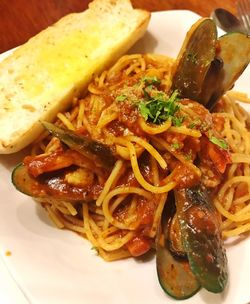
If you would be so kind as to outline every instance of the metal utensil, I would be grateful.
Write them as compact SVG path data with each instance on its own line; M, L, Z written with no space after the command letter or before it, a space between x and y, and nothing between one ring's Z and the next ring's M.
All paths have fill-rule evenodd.
M245 29L246 34L250 35L250 1L248 0L238 0L237 5L238 14L243 25Z
M217 8L212 12L211 17L214 21L218 27L219 27L226 32L241 32L246 33L246 30L244 24L234 15L228 11L222 8Z

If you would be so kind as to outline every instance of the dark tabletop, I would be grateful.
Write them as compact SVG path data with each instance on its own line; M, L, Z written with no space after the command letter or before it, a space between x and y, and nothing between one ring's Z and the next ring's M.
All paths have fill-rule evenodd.
M0 0L0 53L17 46L23 43L40 31L53 23L63 16L71 12L79 12L87 9L90 0ZM209 16L210 14L215 8L222 7L227 9L234 13L236 12L235 2L236 0L180 0L131 0L134 7L146 9L150 11L168 10L175 9L187 9L195 12L203 16Z

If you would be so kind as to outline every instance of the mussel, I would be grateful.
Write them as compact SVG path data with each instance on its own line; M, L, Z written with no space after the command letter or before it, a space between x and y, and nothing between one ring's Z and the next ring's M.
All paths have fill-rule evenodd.
M220 222L213 204L204 186L200 184L192 188L174 189L176 210L174 214L166 211L171 206L167 200L156 237L156 262L159 281L165 292L175 298L180 299L190 297L198 290L200 286L214 293L222 292L226 285L228 278L227 260L220 232ZM180 98L188 98L198 102L211 109L227 90L231 89L238 78L250 62L250 37L240 33L233 33L227 34L217 39L217 31L214 22L208 18L202 18L192 26L188 33L177 58L173 73L170 93L177 90ZM179 234L170 233L177 220L179 227ZM180 244L181 238L181 244L173 248L172 244ZM172 237L177 238L173 243Z
M14 169L12 173L12 182L16 189L21 192L27 195L37 199L43 199L57 201L68 201L73 203L79 201L91 201L96 198L93 194L89 189L76 186L70 185L63 180L63 176L61 172L52 176L49 174L44 174L41 176L35 178L30 175L26 167L23 163L19 163Z
M187 255L191 269L195 276L203 287L212 292L217 293L223 291L226 285L228 276L227 269L227 260L221 237L220 224L219 217L212 202L211 202L208 194L204 186L198 185L192 188L175 190L175 198L178 220L179 220L183 247Z
M73 150L75 150L84 155L88 158L93 160L96 163L106 168L112 168L115 163L116 159L111 150L108 146L94 140L88 138L84 136L76 134L76 133L70 130L61 128L53 124L46 122L42 122L43 126L54 136L64 143Z
M187 34L182 47L177 58L175 67L173 71L171 92L177 90L182 98L188 98L199 102L208 108L211 109L224 93L228 90L232 88L235 82L250 62L250 37L242 33L229 33L217 39L217 30L213 21L208 18L202 18L193 25Z
M173 210L173 205L168 200L165 206L156 240L156 259L157 271L160 284L166 293L177 299L184 299L190 297L203 287L209 291L216 293L223 291L226 285L228 279L227 260L221 237L220 226L220 222L214 206L210 200L203 186L199 185L192 188L174 190L175 196L175 213L170 214L169 210ZM179 244L178 246L173 246L173 242Z
M196 293L201 286L210 291L216 293L223 291L226 285L228 279L227 264L227 260L221 237L220 226L220 222L214 206L209 199L207 192L203 186L198 185L192 188L174 190L175 194L175 213L170 214L169 210L173 210L172 202L167 201L162 217L156 241L156 257L157 271L160 284L166 293L177 299L184 299L189 297ZM180 244L177 247L172 245L174 243Z
M74 165L74 161L67 162L67 155L54 153L54 156L50 154L47 157L46 154L37 157L31 157L31 163L33 160L35 170L35 174L30 174L29 170L29 166L22 163L18 164L14 169L12 173L12 182L19 191L34 198L41 199L65 200L73 202L80 201L78 200L91 201L97 198L97 194L94 189L70 184L64 181L65 174L75 171L70 169ZM43 122L44 127L54 136L73 150L82 155L88 160L94 164L98 164L109 172L115 163L116 159L109 147L101 143L57 126L47 122ZM38 168L46 157L49 159L44 161L52 163L53 174L49 174L51 170L46 170L44 174L40 174ZM60 166L57 165L61 162Z
M176 215L176 209L173 194L171 191L163 211L160 224L158 228L156 242L156 258L157 272L160 284L164 291L172 297L179 299L185 299L190 297L196 293L200 288L200 284L191 270L188 259L182 244L180 226L179 221Z
M215 59L208 72L204 81L203 88L199 98L199 101L204 104L207 108L212 109L215 104L226 91L232 89L235 82L243 72L248 65L250 61L250 37L249 37L242 33L234 32L236 33L230 33L223 36L218 39L218 45ZM218 64L219 61L222 64Z
M217 29L213 21L207 18L202 18L192 26L188 32L177 57L173 72L172 81L172 86L171 91L178 90L179 96L182 98L189 98L198 101L206 75L215 56L216 52Z

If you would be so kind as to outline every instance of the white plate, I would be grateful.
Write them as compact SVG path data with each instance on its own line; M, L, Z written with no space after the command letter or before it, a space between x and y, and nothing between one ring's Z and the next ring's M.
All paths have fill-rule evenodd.
M11 183L10 176L12 167L22 158L18 155L0 156L0 185L1 189L0 210L0 248L2 257L13 277L26 296L30 303L53 304L72 304L76 303L95 304L103 303L116 304L137 304L142 302L146 304L176 303L176 301L165 295L158 283L155 267L155 258L143 262L131 259L109 263L105 262L91 250L91 244L86 240L69 231L56 229L51 223L43 209L38 206L28 197L16 191ZM152 18L146 35L132 50L139 52L156 52L176 56L187 30L200 16L188 11L167 11L152 14ZM227 290L221 294L216 295L203 290L193 297L184 302L193 304L208 303L230 303L245 304L250 301L249 275L250 265L250 238L238 244L229 246L227 250L230 272L230 280ZM250 78L250 71L247 70L238 83L237 87L242 90L250 92L247 83ZM8 257L4 254L9 249L13 254Z

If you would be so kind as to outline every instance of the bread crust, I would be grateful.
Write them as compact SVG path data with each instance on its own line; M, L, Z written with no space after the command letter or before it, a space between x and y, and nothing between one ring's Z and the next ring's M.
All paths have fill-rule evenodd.
M26 43L18 48L8 57L0 63L0 154L7 154L17 152L34 141L43 130L40 121L53 121L57 113L68 108L74 98L82 94L93 77L112 64L132 46L145 33L150 17L150 13L139 9L133 9L129 0L95 0L89 4L89 9L81 13L75 13L65 16L56 23L32 38Z

